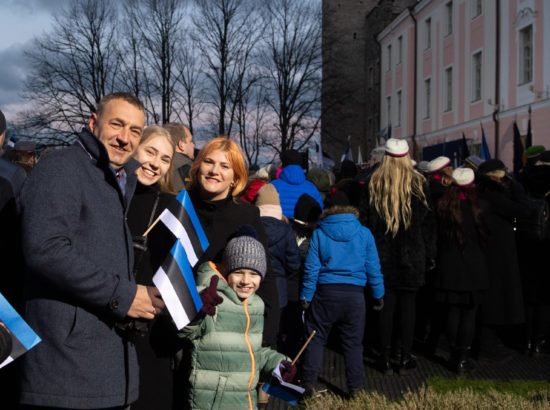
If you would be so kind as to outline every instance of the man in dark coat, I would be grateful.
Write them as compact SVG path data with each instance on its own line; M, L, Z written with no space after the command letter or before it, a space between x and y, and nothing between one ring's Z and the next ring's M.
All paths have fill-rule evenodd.
M26 265L26 320L42 339L41 343L25 355L22 362L21 403L31 408L37 406L86 409L125 408L138 397L138 372L135 350L124 329L125 317L152 319L164 306L157 289L136 284L132 274L133 257L131 236L125 220L127 208L136 185L135 171L140 164L131 158L138 145L145 122L143 103L134 96L124 93L115 93L104 97L88 121L89 129L84 129L71 147L51 153L39 162L27 180L22 192L23 244Z

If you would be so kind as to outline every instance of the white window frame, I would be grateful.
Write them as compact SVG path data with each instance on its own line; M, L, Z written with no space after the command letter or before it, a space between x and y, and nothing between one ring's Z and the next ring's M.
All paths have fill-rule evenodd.
M519 64L518 73L518 81L519 85L530 84L533 80L533 25L528 25L519 30L519 45L518 60ZM527 43L526 41L525 35L528 31L529 37Z
M482 94L483 62L483 56L482 51L478 51L472 55L472 96L471 101L476 102L482 99Z

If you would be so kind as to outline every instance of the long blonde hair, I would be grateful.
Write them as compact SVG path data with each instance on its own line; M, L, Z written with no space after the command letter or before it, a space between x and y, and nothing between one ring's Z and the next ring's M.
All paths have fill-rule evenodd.
M395 157L388 155L384 156L380 165L373 173L368 186L369 192L369 204L374 207L379 215L386 223L386 234L390 232L394 238L401 227L408 229L410 225L412 217L412 212L411 203L413 195L420 199L427 208L428 206L427 201L423 186L426 179L413 168L409 155L400 157Z

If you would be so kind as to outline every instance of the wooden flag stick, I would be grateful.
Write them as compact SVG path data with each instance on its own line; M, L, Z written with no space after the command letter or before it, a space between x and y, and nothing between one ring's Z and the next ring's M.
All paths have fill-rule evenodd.
M313 331L307 340L298 353L292 362L292 365L296 365L295 364L305 349L312 339L316 333L316 330L313 330Z
M144 237L148 235L148 234L154 227L159 221L160 219L160 215L149 227L142 236Z

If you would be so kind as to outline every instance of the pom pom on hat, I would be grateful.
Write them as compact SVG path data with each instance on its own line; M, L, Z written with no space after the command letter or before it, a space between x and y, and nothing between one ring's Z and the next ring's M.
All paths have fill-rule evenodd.
M428 172L430 173L434 173L439 171L443 169L451 164L451 160L447 157L443 156L441 156L431 160L428 164Z
M386 155L397 157L401 157L407 155L409 150L408 143L403 139L399 139L391 138L386 141L385 147L385 151Z
M473 183L475 179L475 175L473 170L469 168L458 168L453 171L452 176L453 183L459 186L468 186Z
M227 244L222 257L222 264L227 275L236 270L241 269L249 269L254 271L261 275L262 279L265 278L267 266L265 250L263 246L257 239L257 233L252 225L242 225L232 236Z

